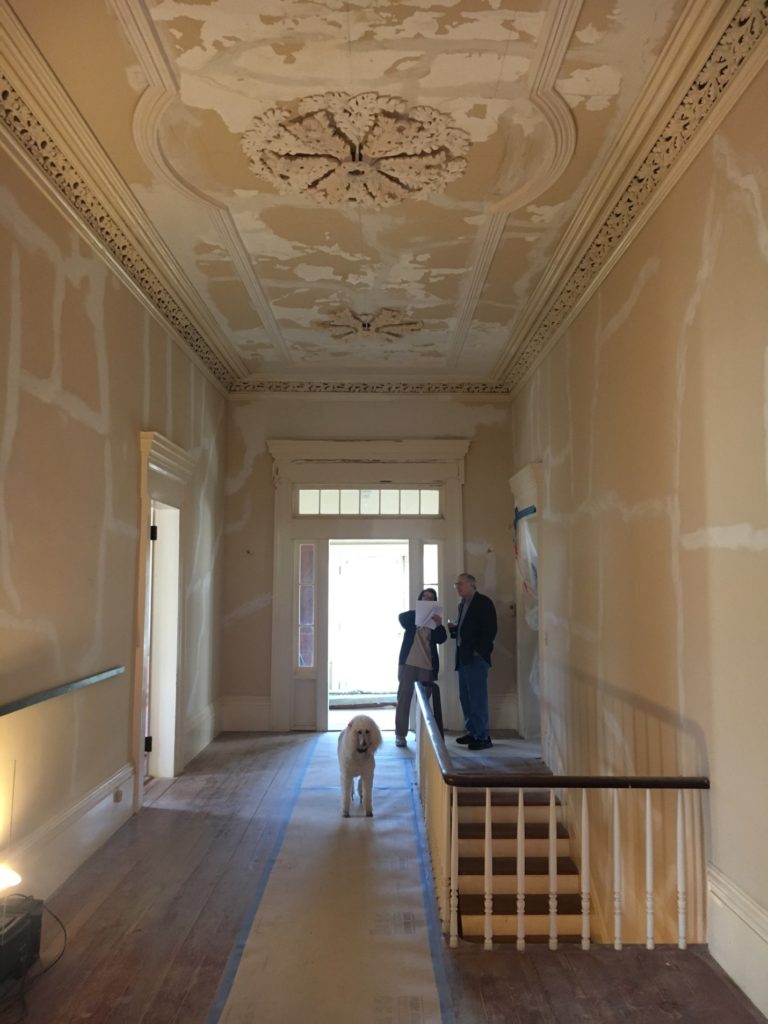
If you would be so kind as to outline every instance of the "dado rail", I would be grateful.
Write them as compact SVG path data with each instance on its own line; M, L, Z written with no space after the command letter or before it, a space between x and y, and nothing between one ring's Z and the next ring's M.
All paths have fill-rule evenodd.
M475 771L456 767L436 726L428 700L418 684L418 778L442 924L452 947L460 938L482 941L488 950L497 942L515 942L521 951L529 941L547 942L552 950L562 941L579 942L586 950L592 941L611 943L619 950L626 941L643 943L651 950L657 941L674 942L684 949L692 933L696 941L704 941L703 909L704 895L701 791L710 788L707 777L557 775L530 763Z

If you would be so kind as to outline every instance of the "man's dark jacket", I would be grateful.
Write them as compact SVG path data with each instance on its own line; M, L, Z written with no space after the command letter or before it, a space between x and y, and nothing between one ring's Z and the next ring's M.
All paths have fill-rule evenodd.
M475 592L462 618L460 631L461 645L457 644L456 651L455 668L458 669L460 665L470 663L476 653L490 666L494 640L497 632L497 619L495 607L492 600L483 594ZM451 635L455 638L457 629L451 628Z

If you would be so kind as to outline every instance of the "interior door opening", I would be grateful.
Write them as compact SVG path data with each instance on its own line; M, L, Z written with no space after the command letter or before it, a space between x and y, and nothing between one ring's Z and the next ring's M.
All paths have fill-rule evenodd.
M329 545L328 602L328 689L330 709L357 707L394 707L397 693L397 664L403 632L398 620L399 613L410 607L409 592L409 544L407 540L330 540Z
M153 500L151 509L154 538L151 542L149 604L149 668L144 711L145 746L145 778L169 778L175 776L176 746L176 721L179 627L179 538L180 510Z

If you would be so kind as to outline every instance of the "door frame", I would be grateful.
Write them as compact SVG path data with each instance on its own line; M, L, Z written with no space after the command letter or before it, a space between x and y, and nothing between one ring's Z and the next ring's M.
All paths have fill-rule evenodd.
M149 600L150 574L150 544L151 506L153 500L179 510L179 597L175 760L174 770L178 771L181 746L179 742L179 680L184 678L182 633L184 620L183 603L185 573L184 556L185 502L188 484L194 471L195 463L188 453L158 432L142 431L139 436L140 454L140 493L137 594L133 691L132 698L132 760L134 767L133 810L138 813L143 803L144 779L144 707L149 679L150 604Z
M327 680L327 585L328 541L332 539L386 539L404 535L414 542L440 542L442 554L440 589L445 603L448 584L463 567L462 487L464 480L464 460L470 440L421 439L397 441L267 441L267 447L273 459L274 507L274 548L270 730L282 732L298 729L327 730L328 689ZM297 485L308 487L440 486L443 497L440 517L297 516L294 497ZM296 667L294 628L294 570L296 543L316 543L316 577L316 664L311 673ZM295 708L311 705L316 709L313 723L304 714L297 719ZM314 687L314 693L296 701L297 687ZM417 570L411 557L411 574Z

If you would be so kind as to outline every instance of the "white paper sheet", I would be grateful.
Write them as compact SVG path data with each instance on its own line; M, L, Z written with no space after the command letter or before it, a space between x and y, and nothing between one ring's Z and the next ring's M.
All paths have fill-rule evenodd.
M415 612L415 623L416 627L427 626L433 630L437 624L434 620L434 615L443 616L443 608L436 601L416 601Z

